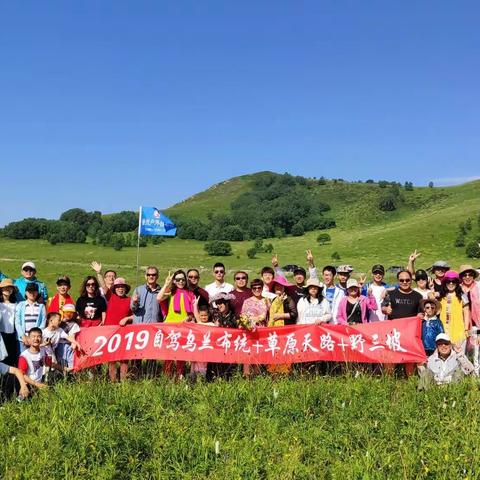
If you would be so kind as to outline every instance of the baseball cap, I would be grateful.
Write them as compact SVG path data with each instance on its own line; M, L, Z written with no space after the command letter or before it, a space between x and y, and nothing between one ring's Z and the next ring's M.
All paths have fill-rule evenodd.
M373 266L371 272L373 273L377 272L381 272L384 276L385 272L385 270L384 266L380 264L377 264Z
M448 334L444 333L441 333L436 336L435 341L436 343L441 341L451 343L451 340Z
M36 266L35 266L34 262L30 261L26 261L22 266L22 270L24 270L26 268L30 268L34 270L36 270Z

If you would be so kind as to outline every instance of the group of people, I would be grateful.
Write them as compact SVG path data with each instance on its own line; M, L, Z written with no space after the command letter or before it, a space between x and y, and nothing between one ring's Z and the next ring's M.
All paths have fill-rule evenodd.
M14 280L0 272L0 373L5 380L16 379L21 398L27 396L32 389L45 387L45 373L55 370L65 373L72 371L74 351L80 347L75 338L80 329L106 325L120 325L164 322L168 323L195 322L205 325L235 328L280 327L284 325L327 324L352 325L417 316L422 325L422 340L428 360L425 366L419 366L422 386L452 382L469 373L478 373L466 355L477 345L475 330L480 324L480 290L479 273L472 265L463 265L455 272L446 261L437 261L427 270L414 268L420 254L415 251L409 257L407 266L396 273L396 281L391 284L384 283L385 269L381 264L372 265L370 278L363 274L352 275L354 270L351 265L326 266L318 273L311 250L306 251L307 269L297 265L293 270L293 282L288 281L274 254L271 266L266 266L253 278L244 270L235 271L232 284L225 281L226 271L224 264L219 262L213 266L213 281L201 288L199 269L193 268L185 271L181 269L167 275L162 286L159 282L159 269L150 265L145 272L145 283L135 288L130 296L131 286L113 270L102 271L102 265L94 261L91 265L93 272L84 279L77 300L71 297L71 282L69 276L60 276L56 282L57 292L49 297L45 283L38 279L35 263L28 261L22 265L20 276ZM232 366L194 362L190 366L190 375L194 378L228 374ZM132 364L120 362L108 364L109 379L113 381L126 379ZM166 375L182 377L187 374L185 362L163 361L163 368ZM249 365L243 365L243 375L252 374Z

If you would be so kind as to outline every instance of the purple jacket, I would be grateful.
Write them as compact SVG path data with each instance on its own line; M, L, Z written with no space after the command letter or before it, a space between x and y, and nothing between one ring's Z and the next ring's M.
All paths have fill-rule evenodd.
M375 297L372 294L367 297L362 295L360 297L360 301L361 315L362 323L367 323L367 310L377 310L377 305ZM347 312L346 314L347 306L347 298L346 296L341 299L339 304L338 311L336 319L337 324L343 325L347 325Z

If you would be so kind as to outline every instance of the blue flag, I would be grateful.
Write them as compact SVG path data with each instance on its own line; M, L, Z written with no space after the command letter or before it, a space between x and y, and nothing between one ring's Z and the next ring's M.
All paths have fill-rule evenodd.
M143 206L140 207L139 220L139 234L144 236L149 235L174 236L176 235L177 227L170 219L154 207L147 207Z

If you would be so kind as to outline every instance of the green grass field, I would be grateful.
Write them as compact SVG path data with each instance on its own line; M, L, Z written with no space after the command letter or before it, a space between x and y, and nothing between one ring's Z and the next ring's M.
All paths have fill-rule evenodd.
M156 380L111 385L102 382L57 385L54 389L43 391L30 402L5 404L2 408L0 474L5 479L83 478L88 479L309 479L472 479L480 476L476 462L480 432L477 408L480 397L477 385L467 382L459 386L434 389L425 393L417 393L414 380L345 376L336 378L314 377L275 380L269 377L194 385Z

